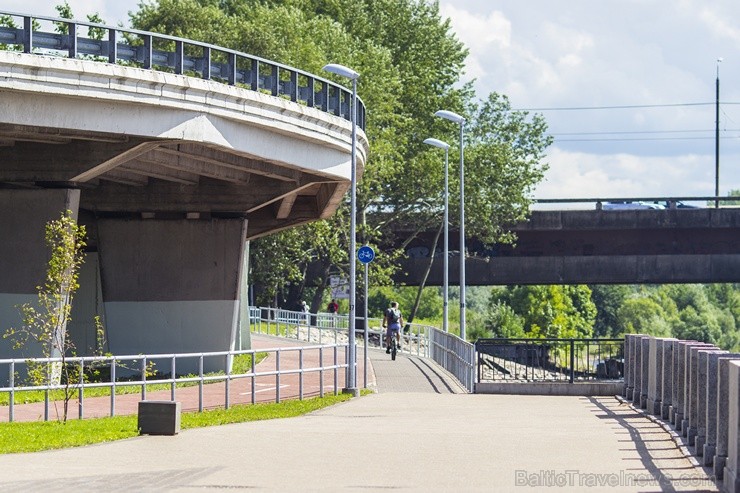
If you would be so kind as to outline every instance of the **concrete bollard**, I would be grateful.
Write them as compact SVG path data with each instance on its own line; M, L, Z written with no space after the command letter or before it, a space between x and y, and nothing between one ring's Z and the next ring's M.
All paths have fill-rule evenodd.
M654 338L650 337L642 337L640 341L641 343L641 349L640 353L641 361L640 369L641 373L641 378L639 402L639 406L642 410L647 408L648 387L649 377L650 355L650 341Z
M663 365L661 391L661 412L660 416L663 420L668 421L670 416L670 409L672 401L674 367L673 368L674 358L674 348L677 347L677 339L670 338L665 340L663 347Z
M630 356L633 350L635 334L626 334L624 344L624 353L623 357L624 365L624 384L623 397L631 402L632 399L633 384L632 381L632 361Z
M727 459L729 446L728 439L730 424L729 409L731 405L730 398L729 370L731 362L739 361L731 358L720 358L719 363L719 368L717 380L718 389L717 410L717 421L716 450L713 462L714 474L717 479L723 479L725 463Z
M637 336L635 339L633 355L632 353L631 357L633 360L633 364L631 365L633 369L632 373L633 389L632 403L639 406L640 402L642 369L642 345L641 341L646 336Z
M696 434L694 441L695 455L699 457L703 457L704 445L706 443L707 429L707 411L709 395L709 388L713 383L716 387L716 380L708 380L708 363L710 354L728 354L728 351L718 350L700 350L697 354L697 374L696 397L696 416L692 422L690 416L689 431L695 426Z
M680 433L684 415L684 390L686 382L686 378L685 357L687 348L692 344L696 344L698 341L679 341L677 354L675 355L677 362L676 372L674 376L674 400L673 398L674 418L673 423L676 431Z
M649 342L649 350L647 396L647 409L649 413L658 416L662 416L662 401L663 369L663 348L668 339L663 338L651 338Z
M175 435L179 433L180 427L181 403L174 401L147 401L146 400L138 402L138 426L140 434L161 435Z
M669 423L675 426L676 420L676 414L678 411L679 375L679 350L680 346L684 341L679 340L673 341L672 348L672 356L672 374L671 381L672 379L671 392L671 403L669 409Z
M682 433L687 439L688 446L694 446L697 433L698 407L698 390L702 383L699 379L698 368L699 364L698 353L702 350L720 350L711 344L706 346L691 346L687 353L687 363L688 373L687 377L688 383L686 389L684 407L685 414L684 417L685 422L682 426Z
M730 360L728 368L728 392L729 406L728 449L727 458L724 468L723 481L724 491L729 492L740 492L740 480L739 476L740 458L740 361L736 360Z
M719 385L718 381L719 377L719 362L723 359L740 359L740 353L708 353L707 360L707 395L705 419L706 427L705 442L703 446L703 466L713 466L716 451L718 420L719 394L718 389Z

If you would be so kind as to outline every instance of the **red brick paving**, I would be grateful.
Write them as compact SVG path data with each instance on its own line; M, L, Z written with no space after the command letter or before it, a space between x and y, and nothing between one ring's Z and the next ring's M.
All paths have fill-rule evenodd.
M309 346L299 341L252 334L252 349L260 351L280 348L280 367L282 371L299 369L299 351L288 351L284 349ZM275 375L254 377L254 399L256 403L275 402L277 398L277 380ZM229 405L252 403L252 378L231 379L229 394ZM222 382L203 385L203 409L224 408L226 384ZM109 416L111 412L111 398L105 397L83 398L83 417L88 418ZM279 391L281 400L299 398L301 377L299 372L280 376ZM14 405L14 421L29 421L44 420L44 403ZM199 386L176 388L175 400L180 401L183 411L197 411L199 407ZM139 392L134 394L117 395L115 399L115 415L136 415L141 396ZM321 378L319 372L303 372L303 397L320 396ZM303 353L303 369L317 368L319 364L319 349L305 349ZM274 351L256 367L256 373L273 372L276 367L277 357ZM328 394L334 392L335 370L325 370L323 377L323 391ZM147 392L146 399L151 400L171 400L171 390ZM363 379L362 348L358 348L357 356L358 360L357 381L358 387L362 387ZM336 370L337 389L340 393L345 386L345 367ZM70 404L69 419L76 419L78 415L78 400L74 399ZM323 356L324 365L332 365L334 349L325 349ZM62 402L54 402L50 404L49 419L56 419L55 405L61 413ZM0 421L7 422L9 418L9 406L0 406ZM338 348L337 359L339 366L345 362L345 348ZM374 375L370 366L368 376L369 386L374 384Z

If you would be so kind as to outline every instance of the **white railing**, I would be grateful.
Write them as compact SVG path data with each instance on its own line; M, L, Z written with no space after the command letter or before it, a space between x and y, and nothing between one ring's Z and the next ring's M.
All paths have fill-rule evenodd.
M432 329L429 334L430 338L430 357L458 380L468 392L474 392L475 374L475 346L461 339L454 334L446 333L438 329Z
M307 313L276 308L256 307L250 307L250 329L253 333L272 335L314 343L322 344L327 340L335 344L348 342L348 316L329 313ZM405 325L401 333L402 341L402 352L419 356L429 357L429 333L435 328L427 325L410 323ZM382 318L367 318L367 347L386 348L385 331L382 327ZM364 329L358 328L356 341L359 346L365 346ZM357 317L358 323L363 318Z
M15 421L16 394L21 392L36 391L44 393L43 411L44 421L48 420L52 392L69 388L77 393L78 418L84 418L85 391L94 388L108 388L110 397L109 415L116 416L116 400L122 396L115 389L125 387L140 387L141 399L146 400L148 387L156 384L169 386L171 401L176 400L176 389L194 385L198 386L198 411L204 411L204 385L220 382L224 383L224 407L229 409L231 402L231 386L247 378L249 385L245 385L253 405L256 401L257 378L274 377L275 402L281 402L281 377L294 374L299 374L297 398L304 399L304 375L318 374L319 395L324 396L324 375L331 371L333 392L340 393L338 369L347 368L346 359L340 364L340 353L346 354L347 344L327 344L322 345L267 349L177 354L159 354L97 357L67 357L64 363L78 366L80 376L93 369L108 370L111 374L103 381L90 381L84 377L68 386L56 384L42 385L15 384L19 374L26 374L29 364L53 365L62 363L61 358L0 359L0 379L8 378L0 389L0 395L8 393L8 421ZM251 355L251 368L247 372L237 373L232 372L232 361L240 355ZM257 371L255 363L259 352L274 357L274 369ZM223 372L203 373L205 359L221 358L225 363ZM198 374L178 376L175 370L185 362L191 363L197 360ZM158 367L168 367L170 374L153 378L148 375L152 362ZM298 353L290 365L280 364L288 359L280 355ZM136 380L123 380L120 373L130 374L136 370L137 376ZM314 366L308 366L304 363L308 360Z
M329 313L319 313L313 314L280 309L250 307L250 325L253 332L270 334L304 341L321 343L325 340L331 340L334 344L347 341L348 316ZM416 324L406 324L409 328L408 332L402 331L402 352L431 358L456 378L466 390L473 393L475 380L475 348L473 344L464 341L454 334L446 333L434 327ZM382 318L368 318L367 347L386 348L385 331L382 327ZM365 337L359 337L355 339L360 346L365 345Z

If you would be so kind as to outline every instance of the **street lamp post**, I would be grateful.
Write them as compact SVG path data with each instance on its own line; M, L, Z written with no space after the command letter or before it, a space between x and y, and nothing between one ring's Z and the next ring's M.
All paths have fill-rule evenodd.
M449 145L442 141L432 138L427 138L423 143L444 149L445 153L444 180L444 234L443 257L443 329L446 334L448 331L448 298L449 284L448 251L448 230L449 220L448 213L449 209L448 202L448 153Z
M352 131L351 166L351 205L349 264L350 301L349 306L348 349L346 387L343 392L359 396L356 379L356 357L355 334L356 312L356 206L356 136L357 80L360 74L349 68L338 64L328 64L323 67L323 70L352 80L352 97L350 113L351 113Z
M719 165L720 167L719 156L720 147L719 138L719 121L720 115L719 116L720 103L719 101L720 95L719 64L722 62L723 58L717 58L716 73L716 88L715 111L716 115L715 124L715 208L719 208Z
M461 116L453 112L445 110L440 110L435 113L435 116L447 119L459 124L460 128L460 136L459 140L460 152L460 247L460 272L459 276L460 294L460 338L465 340L466 336L465 297L465 258L466 254L465 241L464 197L464 156L463 147L464 127L465 119Z

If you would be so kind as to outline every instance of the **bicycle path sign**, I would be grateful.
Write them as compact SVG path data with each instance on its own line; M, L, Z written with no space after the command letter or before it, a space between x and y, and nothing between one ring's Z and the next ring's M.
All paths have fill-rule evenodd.
M358 249L357 256L358 260L364 264L368 264L373 261L375 257L375 253L373 249L369 246L365 245Z

